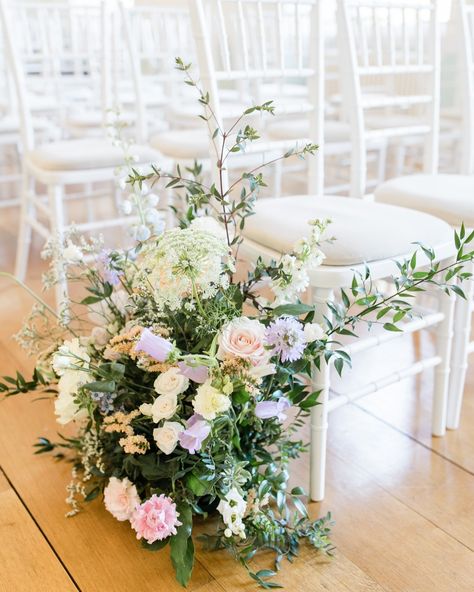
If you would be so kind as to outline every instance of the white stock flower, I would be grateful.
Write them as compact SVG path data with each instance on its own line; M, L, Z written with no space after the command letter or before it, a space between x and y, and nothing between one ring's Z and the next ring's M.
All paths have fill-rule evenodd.
M65 371L74 370L78 371L82 369L88 369L90 360L90 358L85 347L81 345L79 338L74 338L63 343L52 357L52 367L58 376L64 375Z
M152 418L154 423L158 423L163 419L170 419L176 412L178 408L177 395L172 393L158 396L155 400L150 409Z
M316 323L309 323L304 326L304 335L305 341L309 343L314 341L323 339L325 337L325 333L324 329L320 324Z
M210 379L197 388L197 393L192 403L195 412L207 420L213 420L218 415L228 410L231 404L230 398L211 385Z
M185 391L189 385L189 379L181 374L179 368L173 367L158 376L153 384L156 392L161 395L177 395Z
M79 388L88 381L88 376L86 372L65 370L58 382L58 394L54 404L58 423L64 425L73 420L83 419L87 414L86 409L80 409L75 400Z
M222 516L223 522L232 533L243 538L245 537L245 527L242 521L246 511L247 505L245 500L236 488L232 488L220 502L217 509ZM225 536L231 536L228 532Z
M162 426L153 430L153 436L159 449L166 454L171 454L176 447L178 442L179 434L184 430L184 426L177 422L165 421Z

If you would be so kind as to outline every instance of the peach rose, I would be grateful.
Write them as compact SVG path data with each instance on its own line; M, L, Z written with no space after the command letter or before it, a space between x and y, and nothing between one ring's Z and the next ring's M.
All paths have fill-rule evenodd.
M111 477L108 484L104 490L104 501L106 509L119 521L125 521L130 519L136 508L141 503L135 485L127 478L121 480L115 477Z
M264 347L265 326L257 320L244 317L239 317L229 322L221 331L218 343L219 345L217 355L218 359L223 360L227 358L242 358L248 360L255 366L268 361L269 353Z

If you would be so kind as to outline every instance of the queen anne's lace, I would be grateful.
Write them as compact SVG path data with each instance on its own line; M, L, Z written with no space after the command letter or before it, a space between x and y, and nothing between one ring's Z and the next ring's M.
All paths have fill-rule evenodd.
M156 243L150 243L147 247L143 258L137 262L140 270L138 276L139 288L148 287L152 293L155 301L160 308L167 307L172 310L177 310L182 304L183 299L188 298L193 299L197 297L204 299L212 298L217 292L219 288L226 288L230 282L223 263L223 259L230 256L228 247L221 237L216 236L207 231L193 228L173 229L163 234Z

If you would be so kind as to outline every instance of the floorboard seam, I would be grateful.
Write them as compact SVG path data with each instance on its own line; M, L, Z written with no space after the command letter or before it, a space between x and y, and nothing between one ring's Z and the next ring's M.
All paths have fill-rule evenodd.
M469 475L474 476L474 472L436 450L432 448L409 433L395 426L389 422L381 418L365 408L355 402L350 404L368 415L379 421L388 427L401 434L407 437L411 440L417 443L424 448L434 454L460 469Z
M51 550L63 568L66 572L74 586L79 592L81 592L81 589L75 579L66 565L50 541L34 516L24 501L16 488L8 476L2 466L0 469L9 485L15 493L19 500L22 505L38 529Z

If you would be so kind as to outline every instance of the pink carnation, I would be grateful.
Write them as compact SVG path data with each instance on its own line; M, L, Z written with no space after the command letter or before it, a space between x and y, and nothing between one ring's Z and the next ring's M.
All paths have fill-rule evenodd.
M117 520L122 521L130 519L136 507L141 503L135 485L127 478L121 480L112 476L104 490L104 501L106 508Z
M176 505L171 498L162 494L158 496L154 493L149 499L137 507L130 520L132 528L137 532L137 539L144 539L150 544L158 540L162 540L169 536L177 533L176 527L182 524L178 519L179 514L176 510Z

